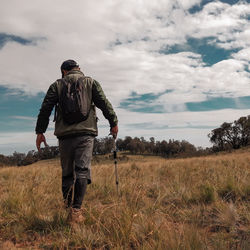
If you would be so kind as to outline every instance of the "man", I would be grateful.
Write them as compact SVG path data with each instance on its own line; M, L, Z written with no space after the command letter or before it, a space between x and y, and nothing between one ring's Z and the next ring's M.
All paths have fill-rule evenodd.
M37 137L36 141L37 149L40 150L40 146L42 142L47 146L44 134L48 126L50 114L56 105L55 124L55 134L59 140L59 147L62 171L62 191L64 200L67 207L71 207L72 214L79 213L86 190L87 184L91 184L91 163L94 139L97 134L97 120L95 106L102 110L104 117L109 121L111 134L116 138L118 131L118 122L117 117L110 103L107 99L99 83L91 78L86 76L81 72L78 64L73 60L67 60L62 63L61 67L62 79L57 80L50 86L44 99L37 119L36 130ZM68 84L69 88L73 84L79 83L85 89L85 95L90 107L84 119L76 122L65 121L65 107L62 103L66 99L63 94L64 84Z

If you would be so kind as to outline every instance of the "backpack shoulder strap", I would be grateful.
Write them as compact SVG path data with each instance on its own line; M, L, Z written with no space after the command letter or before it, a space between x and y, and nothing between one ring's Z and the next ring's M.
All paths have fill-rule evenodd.
M59 98L58 102L55 106L54 117L53 122L55 122L57 117L58 109L61 102L61 98L63 86L66 85L67 87L67 81L66 83L65 79L61 78L62 79L57 79L56 81L57 85L58 97Z

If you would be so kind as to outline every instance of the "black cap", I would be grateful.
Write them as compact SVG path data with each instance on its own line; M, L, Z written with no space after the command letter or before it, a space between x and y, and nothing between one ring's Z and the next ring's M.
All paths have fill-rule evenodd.
M67 60L63 62L61 66L61 72L62 70L66 70L68 71L76 67L80 67L79 66L74 60Z

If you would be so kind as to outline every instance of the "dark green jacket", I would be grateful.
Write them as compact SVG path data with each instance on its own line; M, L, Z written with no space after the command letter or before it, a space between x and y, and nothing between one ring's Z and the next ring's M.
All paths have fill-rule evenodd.
M85 121L78 123L70 125L64 123L62 117L62 113L59 105L57 105L59 103L59 99L62 87L62 81L58 80L51 85L48 90L41 107L40 112L38 116L36 127L36 133L45 133L49 123L49 118L54 107L54 106L58 106L55 119L55 131L54 133L59 139L77 135L91 135L98 136L97 121L95 106L101 109L104 116L109 122L111 128L117 125L118 121L115 113L111 104L106 97L99 83L88 76L84 81L87 86L88 95L92 100L92 104L90 112L88 117ZM72 70L63 78L67 81L77 81L81 77L85 75L79 70Z

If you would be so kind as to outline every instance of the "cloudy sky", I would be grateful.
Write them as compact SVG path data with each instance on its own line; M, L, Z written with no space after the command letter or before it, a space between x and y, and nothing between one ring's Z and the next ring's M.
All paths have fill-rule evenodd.
M230 122L250 113L250 1L222 0L218 1L204 0L104 0L76 0L72 1L60 0L27 1L9 0L1 3L0 18L0 154L10 154L15 151L24 152L35 148L35 137L34 128L41 103L50 84L60 77L60 64L67 59L76 59L84 73L100 82L108 98L112 102L119 119L120 138L128 135L148 138L152 136L158 140L169 139L187 140L197 146L210 146L207 134L225 121ZM108 123L99 111L99 137L105 136L109 133ZM46 134L50 145L56 145L57 141L53 134L54 125L52 120Z

